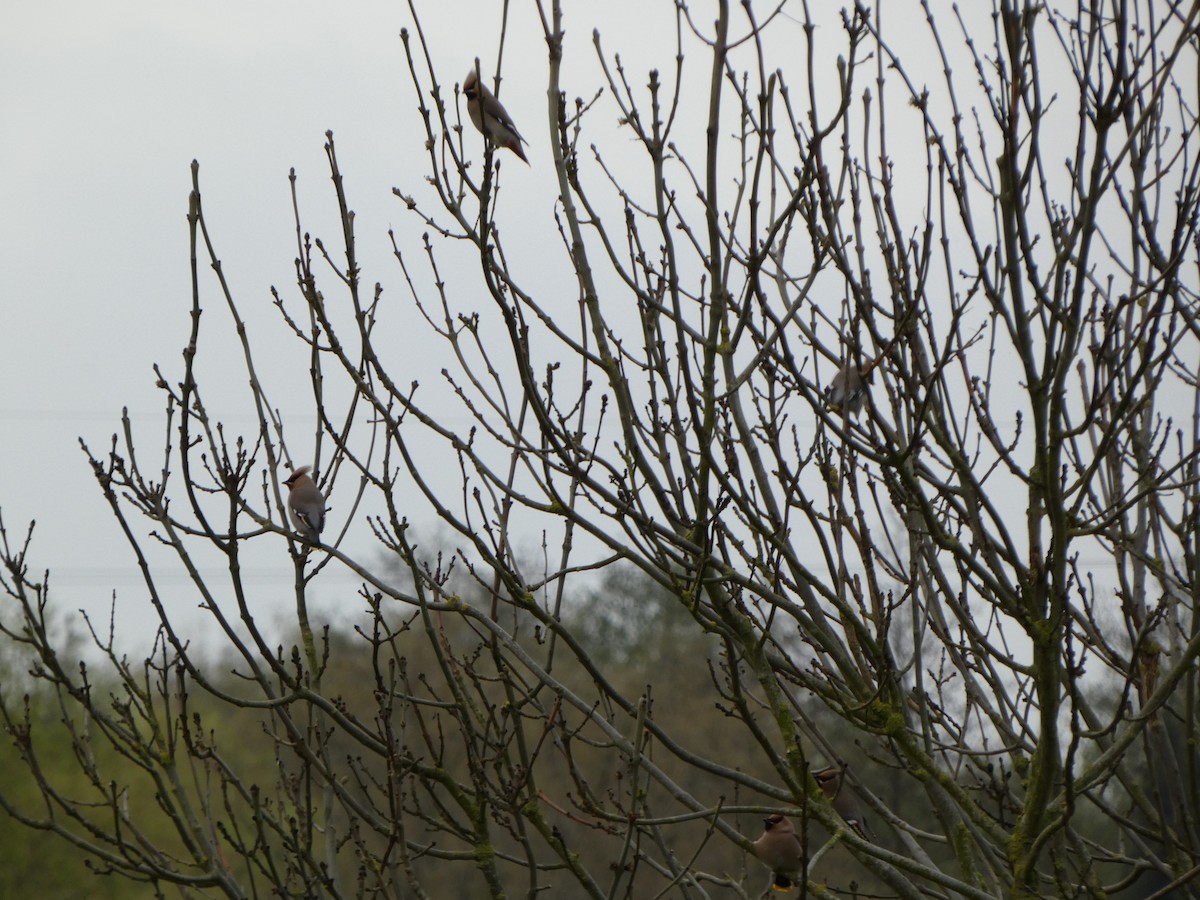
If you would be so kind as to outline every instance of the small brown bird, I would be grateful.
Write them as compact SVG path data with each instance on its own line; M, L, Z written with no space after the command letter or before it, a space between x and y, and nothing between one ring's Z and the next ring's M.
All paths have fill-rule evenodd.
M826 402L831 408L846 415L856 416L863 408L875 368L881 364L904 334L912 317L919 309L918 303L913 302L898 321L895 335L873 359L869 359L861 365L857 365L857 355L851 351L825 390Z
M529 164L521 145L524 141L504 107L481 81L474 68L463 81L463 92L467 99L467 110L474 127L496 146L510 149L523 161Z
M289 489L288 505L291 518L299 534L310 542L317 543L325 521L325 497L310 476L310 466L300 466L284 482Z
M870 840L875 837L857 800L848 789L844 789L844 771L836 767L830 767L813 773L815 779L835 810L856 833L865 840Z
M803 877L806 855L804 842L801 836L797 834L791 821L781 814L773 814L763 819L764 833L752 846L755 856L771 870L773 875L772 888L777 891L788 892L793 886L793 878Z
M831 408L849 415L857 415L863 407L868 391L867 379L861 371L850 362L846 362L835 375L826 391L827 402Z

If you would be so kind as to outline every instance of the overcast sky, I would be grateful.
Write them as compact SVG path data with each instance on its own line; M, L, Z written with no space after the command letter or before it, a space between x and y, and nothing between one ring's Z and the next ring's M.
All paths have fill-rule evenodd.
M413 24L405 2L213 2L183 4L128 0L106 3L50 1L7 5L0 29L0 210L0 461L0 506L10 542L22 540L29 519L38 520L30 563L53 571L59 608L103 611L116 589L119 631L133 640L154 630L136 568L78 446L78 436L102 455L128 406L145 454L162 453L164 396L155 387L154 364L177 381L188 331L191 295L186 216L193 158L199 161L206 214L228 278L285 416L306 427L312 404L302 348L282 338L269 287L294 296L295 235L287 172L296 169L306 229L335 239L338 227L323 146L325 130L332 130L356 223L364 280L402 297L403 279L391 257L387 229L396 228L402 246L418 246L422 225L391 192L419 190L428 157L399 33ZM510 252L529 254L531 267L568 264L545 253L545 240L556 242L552 212L556 195L546 146L546 49L533 2L512 3L502 99L530 141L530 167L506 161L503 202L510 223L541 223L549 237L507 242ZM591 43L593 26L600 30L608 53L619 51L634 88L644 89L648 69L674 67L672 3L621 0L567 7L564 83L569 95L590 97L602 80ZM492 0L428 0L418 5L440 77L459 82L479 55L486 74L494 69L501 4ZM245 371L205 345L207 400L244 402ZM780 20L767 55L801 84L800 25ZM398 330L392 339L415 376L436 373L442 348ZM231 331L212 277L202 282L206 341L231 340ZM290 567L283 539L276 558L264 556L248 579L287 594ZM893 29L896 41L937 83L937 59ZM621 165L616 108L605 98L594 115L611 118L615 135L605 151ZM353 531L346 548L361 555L376 552L366 527ZM828 73L844 39L816 43ZM230 427L252 430L255 422L223 405L222 417ZM703 117L684 117L675 137L702 134ZM904 104L889 129L917 119ZM480 136L468 132L468 152L480 154ZM180 577L181 607L196 606ZM261 356L274 338L280 355ZM322 590L340 577L329 569ZM688 65L709 65L699 54Z
M29 520L38 520L30 560L35 571L51 568L59 608L104 611L115 588L121 636L150 636L153 625L131 552L118 532L77 442L79 436L102 455L127 406L149 453L162 444L164 398L154 386L153 364L178 379L191 302L186 213L192 160L199 160L205 209L228 278L256 340L279 332L268 288L291 289L296 251L287 171L296 168L308 228L329 235L336 227L323 145L325 130L333 130L357 225L366 280L401 288L389 256L388 227L420 232L391 189L420 187L424 141L398 32L412 21L403 2L213 2L181 4L129 0L107 3L49 1L7 5L0 30L0 210L0 386L0 508L10 541L22 540ZM478 54L487 72L495 57L500 4L486 0L440 0L419 5L441 76L460 81ZM674 49L657 41L644 7L632 18L625 2L589 10L587 23L568 24L569 71L587 71L587 84L598 84L590 27L600 25L641 80L652 62L670 66ZM546 49L532 3L515 3L511 14L504 100L529 137L545 114ZM549 161L534 140L529 171L508 170L514 185L507 202L553 205L553 181L534 174ZM212 279L204 284L206 335L229 332ZM262 585L289 578L285 544L280 540L278 560L249 574ZM301 380L294 395L299 417L308 411L309 391ZM240 369L230 368L232 393L245 383ZM251 429L253 421L224 415L229 425ZM670 3L658 10L672 34ZM371 551L365 528L357 545ZM288 414L288 395L276 399ZM302 359L294 377L306 377Z

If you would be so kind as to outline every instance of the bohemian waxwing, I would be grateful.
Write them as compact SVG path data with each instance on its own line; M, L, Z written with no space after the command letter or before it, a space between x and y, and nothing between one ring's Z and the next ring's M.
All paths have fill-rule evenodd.
M797 834L791 821L781 814L773 814L763 819L764 833L752 846L755 856L769 868L773 875L772 887L777 891L784 892L790 891L793 886L792 878L803 877L806 853L803 839Z
M504 107L481 81L476 71L471 70L463 83L463 92L467 100L467 110L472 123L487 139L497 146L512 150L523 161L528 162L521 145L524 141Z
M875 836L857 800L848 789L844 789L844 771L833 766L813 773L815 779L835 810L854 831L865 840L870 840Z
M897 330L893 337L873 359L869 359L861 365L856 365L854 358L849 355L826 389L826 401L831 408L846 415L856 416L863 408L875 368L882 363L905 332L912 317L919 309L918 303L914 302L907 309L897 323Z
M300 466L283 482L289 487L288 505L291 518L299 534L306 539L314 543L319 543L319 534L323 530L325 519L325 498L309 474L310 466Z
M852 362L846 362L835 375L826 391L827 404L832 408L848 415L856 415L861 411L867 395L868 385L863 373Z

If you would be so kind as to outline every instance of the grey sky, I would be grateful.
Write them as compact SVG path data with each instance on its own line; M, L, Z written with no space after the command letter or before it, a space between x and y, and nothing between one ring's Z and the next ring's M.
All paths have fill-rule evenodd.
M323 132L333 128L366 236L381 250L396 204L389 191L415 148L404 142L400 115L413 96L402 80L399 4L217 3L193 4L50 2L9 6L0 35L0 104L6 129L0 152L0 303L6 338L0 361L0 503L11 540L22 535L27 519L38 519L32 562L53 569L61 608L103 608L113 586L128 628L149 627L131 555L114 524L74 438L82 434L95 451L104 451L126 405L146 437L143 453L161 444L163 398L153 385L152 363L177 379L189 322L190 286L186 216L192 158L199 159L206 208L231 283L258 337L273 331L268 285L291 286L295 244L286 174L295 165L315 217L329 203ZM211 280L206 285L206 334L215 340L227 327ZM286 578L287 560L282 544L276 570ZM244 375L233 371L231 385L244 384Z
M295 424L293 453L312 415L304 350L285 338L269 295L271 284L292 297L296 248L287 170L296 167L306 228L336 244L337 223L322 144L331 128L353 208L365 283L383 282L388 303L405 304L403 280L390 255L387 228L415 255L422 226L391 193L393 186L419 192L428 161L398 32L412 23L406 3L227 2L181 5L129 0L104 5L73 1L10 5L0 29L0 110L6 129L0 145L0 332L6 338L0 360L0 503L10 540L21 540L28 519L38 519L31 563L54 570L60 608L102 611L117 587L121 630L130 636L153 631L136 569L75 440L81 435L101 454L128 406L146 458L162 452L164 400L154 386L153 363L177 380L189 326L190 284L186 214L192 158L199 160L206 213L224 268L260 354L275 402ZM530 169L511 159L504 164L504 229L540 229L527 241L508 241L516 269L570 282L553 228L554 187L546 148L545 45L533 3L512 3L502 99L530 143ZM620 52L633 87L644 92L647 70L658 65L669 80L674 63L672 4L629 1L587 5L586 18L568 2L565 84L569 94L590 96L601 82L590 31L599 28L607 53ZM478 54L487 79L493 72L500 4L486 0L438 0L418 4L447 97ZM244 396L245 378L216 284L205 277L202 373L206 399L232 428L254 428ZM441 348L413 339L398 311L390 348L423 384L435 382ZM784 21L770 32L769 56L799 85L802 30ZM287 590L288 560L282 538L250 575L267 596L276 577ZM618 167L639 150L616 128L616 109L606 97L593 115L613 125L604 153ZM896 90L893 153L904 153L903 131L917 119ZM919 78L922 65L937 89L937 60L915 43L903 46ZM364 555L375 550L366 528L356 528L347 547ZM817 45L829 75L843 40ZM702 134L703 120L683 118L676 139ZM330 523L340 527L344 511L334 497ZM468 151L479 157L480 138L468 131ZM568 292L562 308L574 318L574 296ZM645 172L637 169L633 187L645 188ZM180 605L195 607L195 600L181 590ZM472 290L466 275L451 289ZM331 567L321 585L339 580ZM709 65L698 54L688 67Z
M205 208L226 273L260 351L280 330L268 287L289 295L294 281L295 238L287 174L296 167L306 227L332 238L337 224L323 148L325 129L333 129L356 220L366 278L402 297L400 273L390 259L386 229L395 227L403 239L421 233L390 189L418 190L426 159L398 32L412 22L405 3L225 2L180 5L127 0L103 4L52 1L8 6L0 33L0 109L5 125L0 151L0 305L4 350L0 355L0 506L10 541L22 539L29 519L38 520L30 561L36 570L51 568L60 610L105 611L113 588L118 589L118 626L123 635L153 633L137 571L75 439L81 435L102 454L128 406L147 459L162 446L164 397L154 388L153 363L177 379L189 326L190 286L186 214L192 158L199 160ZM548 162L536 139L545 111L545 47L531 4L513 4L503 99L531 141L534 167ZM437 1L422 7L428 37L453 87L478 53L490 73L496 50L498 3ZM243 403L244 372L213 347L233 349L227 317L212 278L203 281L206 396L231 427L254 427L228 411ZM306 428L312 400L303 381L289 399L285 382L306 377L307 361L289 345L271 376L283 409L294 399L298 427ZM638 29L615 28L624 55L642 81L651 56L644 12ZM508 178L530 184L504 201L553 204L553 184L509 166ZM290 571L282 540L275 563L265 560L251 578L267 585ZM593 62L589 28L568 35L583 64ZM609 6L609 22L620 22L624 3ZM352 545L372 548L365 531Z

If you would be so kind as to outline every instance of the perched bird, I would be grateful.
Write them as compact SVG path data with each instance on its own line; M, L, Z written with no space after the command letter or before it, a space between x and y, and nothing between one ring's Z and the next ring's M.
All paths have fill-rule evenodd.
M463 82L463 92L467 99L467 110L474 127L496 146L510 149L523 161L529 164L521 145L524 141L504 107L481 81L476 70L472 69Z
M913 302L898 320L895 334L876 356L859 366L856 353L849 353L842 365L831 381L825 392L827 405L844 415L856 416L863 408L874 371L888 356L906 331L912 317L919 309L918 303Z
M844 773L842 769L835 767L829 767L813 773L815 779L835 810L856 833L865 840L870 840L875 836L866 819L857 800L850 791L843 789Z
M791 821L781 814L773 814L763 819L764 833L752 846L755 856L771 870L773 875L772 887L777 891L788 892L793 886L793 878L802 876L806 857L804 840L797 834Z
M847 361L835 375L826 391L827 402L831 408L849 415L857 415L863 407L868 390L867 379L863 372L851 362Z
M289 489L288 505L291 518L299 534L306 539L314 543L318 542L320 533L323 529L325 520L325 498L309 474L311 466L300 466L284 482Z

